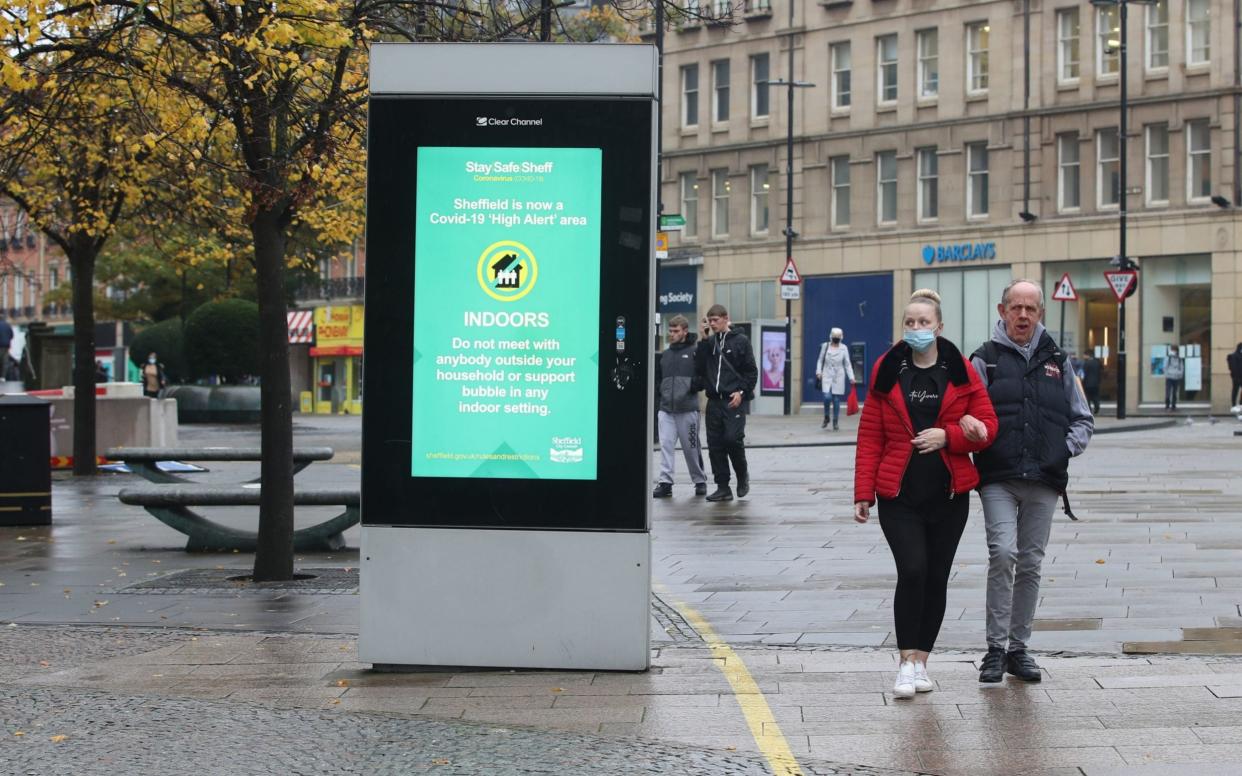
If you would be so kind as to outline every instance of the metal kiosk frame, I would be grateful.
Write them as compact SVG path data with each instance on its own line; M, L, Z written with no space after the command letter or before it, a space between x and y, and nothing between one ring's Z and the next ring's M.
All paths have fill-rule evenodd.
M650 45L496 44L377 44L371 51L363 446L360 659L380 667L422 665L644 671L650 663L650 513L653 322L657 55ZM598 408L585 444L573 451L531 446L528 459L547 458L528 472L508 463L464 474L423 452L431 435L448 450L477 450L477 433L449 434L463 415L417 371L433 329L440 348L447 321L462 322L461 312L429 319L433 305L457 303L442 294L416 310L420 281L426 295L443 273L475 273L485 283L481 250L428 250L427 239L448 229L421 217L418 199L443 201L447 166L432 166L448 154L479 148L478 157L506 157L505 149L595 162L576 184L598 202L599 283L581 298L599 300L596 310L551 283L565 277L569 251L531 244L550 259L538 275L545 285L524 302L543 297L556 312L553 323L590 347L572 395L582 418ZM453 235L479 236L470 246L504 238L502 219L468 217ZM593 470L562 477L551 462L576 463L584 450ZM498 412L493 428L517 427L518 419ZM459 175L460 165L450 169L465 190L483 178ZM555 434L555 410L545 426Z

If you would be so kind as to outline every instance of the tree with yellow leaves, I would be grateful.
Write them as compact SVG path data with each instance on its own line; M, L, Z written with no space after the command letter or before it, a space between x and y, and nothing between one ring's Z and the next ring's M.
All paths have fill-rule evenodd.
M138 141L142 111L139 97L123 83L98 70L72 79L56 79L57 56L51 55L30 61L17 78L0 63L0 76L9 90L0 119L0 135L4 140L0 161L0 194L16 202L39 230L66 255L72 269L72 300L74 312L74 388L73 446L75 474L94 474L96 465L95 350L93 284L96 260L121 220L127 218L144 197L149 160L155 145Z

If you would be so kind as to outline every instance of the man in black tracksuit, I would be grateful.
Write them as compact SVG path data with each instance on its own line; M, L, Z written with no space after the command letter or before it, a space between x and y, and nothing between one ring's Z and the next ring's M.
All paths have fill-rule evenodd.
M730 329L728 312L721 304L711 306L707 313L708 330L696 351L696 387L705 391L708 399L705 425L711 465L717 488L706 500L715 502L732 500L733 492L730 487L730 461L737 478L737 494L740 499L749 493L749 478L744 445L746 402L753 399L758 376L758 371L750 342L744 334Z

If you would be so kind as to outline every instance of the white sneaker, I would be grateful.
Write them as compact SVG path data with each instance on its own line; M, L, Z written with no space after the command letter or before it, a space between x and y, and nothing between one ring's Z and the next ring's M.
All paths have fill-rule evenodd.
M911 661L902 661L894 686L893 692L894 698L903 699L913 698L916 693L915 682L915 664Z
M930 692L934 690L934 686L928 676L926 663L914 662L915 671L913 679L913 684L916 692L921 693Z

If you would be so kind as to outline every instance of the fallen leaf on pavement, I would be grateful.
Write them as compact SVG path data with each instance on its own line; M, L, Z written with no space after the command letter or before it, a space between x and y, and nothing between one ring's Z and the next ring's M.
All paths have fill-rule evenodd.
M1098 559L1094 562L1097 564L1103 565L1107 563L1105 559Z
M50 666L50 663L47 661L39 661L39 665L42 667L46 667L45 668Z
M346 688L344 687L349 687L350 684L348 680L344 679L340 679L336 681L336 686Z
M450 760L446 758L437 758L432 761L432 765L447 765L452 764Z
M108 605L110 601L106 600L97 600L93 603L95 608L100 608Z
M17 536L15 540L19 542L27 541L27 538L23 536Z
M54 743L59 743L64 741L68 736L61 734L51 736L49 740Z
M26 735L24 731L15 731L13 735L16 737L22 737Z
M109 539L111 540L107 540L107 544L108 544L112 545L117 543L117 540L113 539Z

